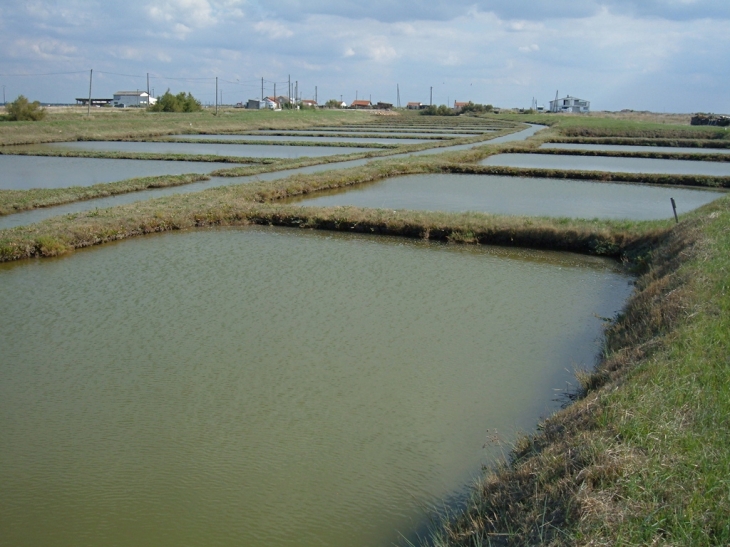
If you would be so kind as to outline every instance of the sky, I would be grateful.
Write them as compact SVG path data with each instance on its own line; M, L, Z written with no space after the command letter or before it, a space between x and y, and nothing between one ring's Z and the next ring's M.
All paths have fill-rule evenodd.
M342 99L348 103L357 98L394 103L420 102L442 104L467 101L507 108L530 107L533 98L546 107L556 94L590 100L592 110L647 110L655 112L730 112L730 0L416 0L353 2L342 0L159 0L114 2L97 0L0 0L0 84L9 102L21 94L44 103L68 103L88 95L91 69L93 97L109 98L118 90L147 90L147 74L154 94L186 91L208 105L216 100L216 76L219 100L228 105L260 97L262 77L265 95L286 95L289 77L303 99Z

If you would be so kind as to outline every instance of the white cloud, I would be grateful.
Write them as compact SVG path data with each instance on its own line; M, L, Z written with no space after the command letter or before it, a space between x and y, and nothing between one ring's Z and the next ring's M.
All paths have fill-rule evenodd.
M255 31L266 36L271 39L279 39L292 37L294 33L282 23L275 21L268 20L259 22L254 25Z
M35 39L29 39L21 38L16 41L6 55L18 58L31 59L47 61L55 61L67 59L79 50L76 46L58 40L45 38Z

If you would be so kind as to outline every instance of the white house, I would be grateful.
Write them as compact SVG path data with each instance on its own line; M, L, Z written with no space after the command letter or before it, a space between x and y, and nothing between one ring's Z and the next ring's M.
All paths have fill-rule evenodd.
M118 91L113 96L112 104L116 107L146 107L150 105L153 105L158 101L154 98L149 96L146 92L134 91Z
M590 110L590 103L591 102L567 95L567 97L550 101L550 112L556 113L563 112L584 113L588 113Z

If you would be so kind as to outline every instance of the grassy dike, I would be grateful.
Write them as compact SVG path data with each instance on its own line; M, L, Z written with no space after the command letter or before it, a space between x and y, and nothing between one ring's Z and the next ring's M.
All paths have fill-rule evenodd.
M280 205L278 201L285 198L379 180L393 176L420 173L440 173L465 167L452 162L461 153L451 153L442 158L415 157L376 162L357 168L306 175L295 175L280 180L212 188L202 192L172 196L111 208L57 217L29 226L0 231L0 262L39 256L52 256L79 248L152 232L215 225L269 224L399 235L450 241L560 249L611 256L633 257L671 226L668 221L646 222L526 218L473 213L455 214L432 212L377 210L354 208L317 208Z
M493 244L574 251L615 257L626 261L639 274L636 292L621 315L607 327L607 337L600 367L578 375L583 389L573 404L541 423L536 434L518 439L509 458L485 471L467 508L435 530L430 541L440 547L530 545L729 545L730 537L730 458L729 454L730 374L730 197L722 198L674 221L601 221L367 209L349 207L317 208L278 204L280 199L410 173L437 172L471 172L544 176L541 170L514 170L473 165L476 161L504 148L492 146L437 158L414 158L373 162L361 168L294 177L271 182L226 187L53 218L34 225L0 231L0 261L59 255L80 248L160 231L257 224L397 235L470 244ZM619 119L593 128L610 133L640 133L643 127ZM606 180L629 175L570 172L569 177ZM705 177L696 184L728 187L725 177ZM631 175L629 180L651 182L662 176ZM669 177L661 183L676 183L678 177ZM569 176L564 172L553 172L556 177ZM653 126L646 131L662 133Z
M117 195L149 189L179 186L210 179L209 175L197 174L186 174L135 178L112 183L102 183L89 186L78 186L56 189L6 190L0 190L0 216L16 213L28 210L81 201Z
M730 154L721 154L703 153L700 147L697 152L683 152L643 151L588 150L553 148L538 148L528 151L533 154L552 155L557 155L564 156L568 155L579 156L622 157L649 158L675 160L703 161L716 162L730 162ZM504 150L504 153L515 152L525 152L525 150L516 150Z
M432 143L406 145L382 150L318 157L306 157L290 159L250 158L204 155L190 155L49 149L40 151L32 150L18 150L9 155L17 155L111 159L198 161L238 164L230 168L213 171L211 176L228 177L256 176L260 174L353 160L367 159L456 145L482 142L485 137L479 136ZM88 187L72 187L53 189L6 190L0 189L0 216L38 208L46 207L139 191L154 188L177 186L208 179L205 175L186 174L188 175L151 177L132 179L110 183L102 183ZM491 138L519 130L519 128L509 128L487 138ZM0 146L0 155L7 153Z
M541 423L537 434L519 439L508 461L485 471L466 510L437 531L435 543L438 547L529 545L727 545L730 541L730 429L728 418L730 411L730 293L727 288L730 271L730 201L726 197L685 216L680 224L664 233L655 244L626 309L608 329L603 358L597 369L580 375L583 391L579 400Z
M317 125L339 125L358 122L370 122L374 117L370 114L359 111L325 110L315 111L306 110L277 112L227 108L220 110L217 116L211 108L193 113L156 113L134 108L126 109L102 108L92 109L90 118L86 108L70 107L52 107L44 120L36 122L5 122L0 115L0 145L29 144L87 139L98 140L144 137L153 137L186 132L224 133L262 129L302 129Z

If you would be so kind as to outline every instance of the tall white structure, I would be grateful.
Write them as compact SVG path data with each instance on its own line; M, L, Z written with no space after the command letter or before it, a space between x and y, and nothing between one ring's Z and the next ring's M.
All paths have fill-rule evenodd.
M550 111L554 113L564 112L581 113L588 113L590 110L590 103L591 102L567 95L567 97L550 101Z

